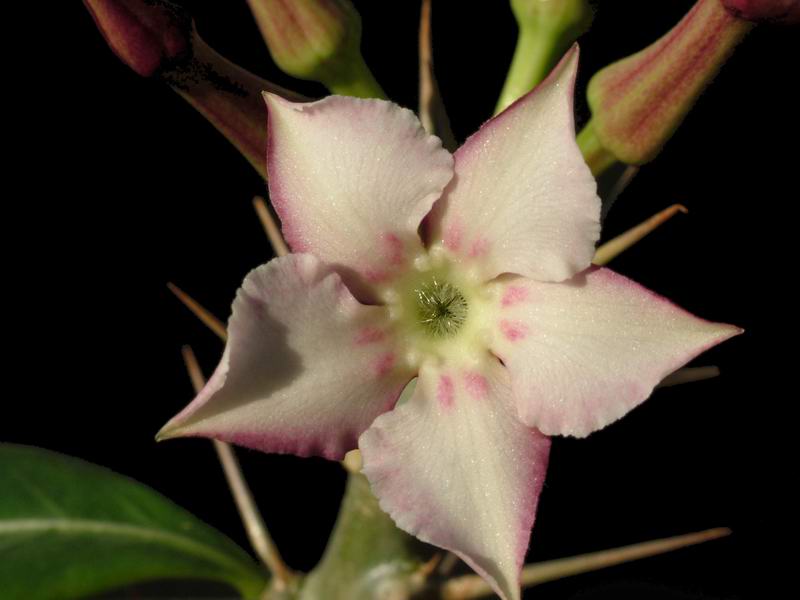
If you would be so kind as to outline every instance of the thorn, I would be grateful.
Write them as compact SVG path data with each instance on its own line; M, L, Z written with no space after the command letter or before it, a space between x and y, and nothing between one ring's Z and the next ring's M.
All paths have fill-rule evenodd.
M458 556L451 552L447 552L447 553L442 560L439 566L438 572L440 576L445 576L449 575L458 563L459 559Z
M674 204L659 212L643 222L618 236L601 245L596 251L593 261L595 265L604 265L623 252L635 244L673 216L679 212L686 214L688 211L685 206L678 204Z
M263 197L255 196L253 200L254 208L256 212L274 251L277 256L284 256L290 252L283 238L279 227L273 217Z
M690 367L679 369L666 377L655 387L659 388L706 380L714 378L720 375L720 369L716 366L705 366L701 367Z
M431 558L420 566L410 577L413 583L414 589L420 589L435 571L442 558L442 553L435 553Z
M523 568L521 575L521 584L524 589L546 582L592 571L664 553L728 536L733 532L728 528L715 528L699 532L655 540L612 549L528 565ZM441 596L443 600L469 600L491 595L493 590L478 575L468 575L451 579L444 583Z
M604 200L604 206L607 206L606 211L610 208L619 196L627 187L638 173L640 169L640 166L628 165L614 183Z
M284 590L294 575L284 562L267 529L243 474L233 449L229 444L216 440L212 440L249 540L255 552L274 577L273 589ZM188 344L181 349L184 362L195 392L199 393L205 385L205 379L194 352Z
M167 287L196 317L223 341L227 340L227 332L226 327L223 322L216 317L191 297L173 283L168 282Z
M205 380L195 355L190 345L184 345L181 349L182 357L195 393L199 393L205 385Z
M426 131L441 138L444 148L453 151L457 146L440 93L433 69L431 22L431 0L423 0L421 8L418 48L419 58L419 114L421 123Z

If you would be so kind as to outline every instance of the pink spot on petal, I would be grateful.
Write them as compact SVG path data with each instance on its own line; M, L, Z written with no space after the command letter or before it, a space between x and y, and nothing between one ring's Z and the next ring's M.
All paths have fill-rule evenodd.
M439 379L437 390L437 399L439 403L443 408L448 409L452 407L454 403L454 388L452 380L448 375L442 375Z
M403 242L395 233L385 233L381 236L388 261L392 266L402 266L405 262L405 251Z
M359 346L366 345L382 341L385 337L385 332L375 327L363 327L356 335L354 340L355 344Z
M501 301L502 307L506 308L523 301L527 299L529 293L528 289L522 286L512 286L507 287L503 294Z
M381 283L385 282L390 278L390 274L386 271L378 269L368 268L362 271L363 275L368 282L373 283Z
M460 226L456 225L449 225L445 232L443 241L446 248L452 251L457 251L459 248L461 243L462 233Z
M489 242L483 238L479 238L473 242L469 250L468 257L475 258L486 255L489 249Z
M373 372L377 378L381 378L385 376L393 369L395 362L395 355L391 352L386 352L379 357L372 363Z
M479 399L486 398L488 395L488 388L489 390L488 382L484 376L476 372L469 372L464 375L466 389L472 397Z
M524 324L516 321L504 320L506 319L500 321L500 327L503 334L508 340L514 342L525 338L528 333L528 327Z

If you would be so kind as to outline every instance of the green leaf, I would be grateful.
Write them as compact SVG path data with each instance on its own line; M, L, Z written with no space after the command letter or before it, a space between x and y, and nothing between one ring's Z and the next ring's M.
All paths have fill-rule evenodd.
M248 598L256 598L266 585L266 575L244 551L223 535L154 491L128 478L80 460L37 448L0 443L0 588L3 598L26 600L75 598L138 582L159 579L201 579L228 583Z

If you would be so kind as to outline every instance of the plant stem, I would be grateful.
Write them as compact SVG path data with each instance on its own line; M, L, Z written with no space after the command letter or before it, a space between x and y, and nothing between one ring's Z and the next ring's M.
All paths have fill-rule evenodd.
M357 598L408 598L416 586L415 577L430 558L430 549L408 534L398 529L390 517L381 510L376 499L371 492L369 484L363 475L351 472L348 476L347 486L336 523L321 561L308 576L300 596L300 600L353 600ZM358 462L357 456L351 454L348 463ZM397 596L388 595L390 588Z
M348 74L329 79L323 82L325 85L333 94L363 98L372 98L387 99L387 95L379 84L359 53L352 57L348 65Z
M562 47L559 43L559 36L552 32L530 27L521 27L511 65L495 109L494 114L499 114L520 97L528 92L545 78L553 64L556 51Z
M593 122L591 118L577 136L577 143L584 157L594 176L597 177L618 161L602 144L596 134Z

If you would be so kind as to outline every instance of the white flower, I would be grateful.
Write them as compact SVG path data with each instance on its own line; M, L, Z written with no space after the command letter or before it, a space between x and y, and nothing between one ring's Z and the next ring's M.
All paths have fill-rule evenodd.
M572 102L578 50L573 48L545 82L481 128L452 157L435 137L425 134L414 114L389 102L336 97L301 105L268 94L269 123L268 166L270 194L293 254L269 262L249 273L234 303L227 346L217 370L197 398L162 429L161 437L206 436L262 450L338 459L358 445L373 492L398 526L423 540L455 552L483 576L504 599L519 598L519 577L546 468L550 434L583 436L614 421L647 398L657 383L703 350L740 332L737 328L700 320L620 275L590 265L599 231L600 204L594 181L575 143ZM417 375L419 383L409 401L395 406L402 389Z

